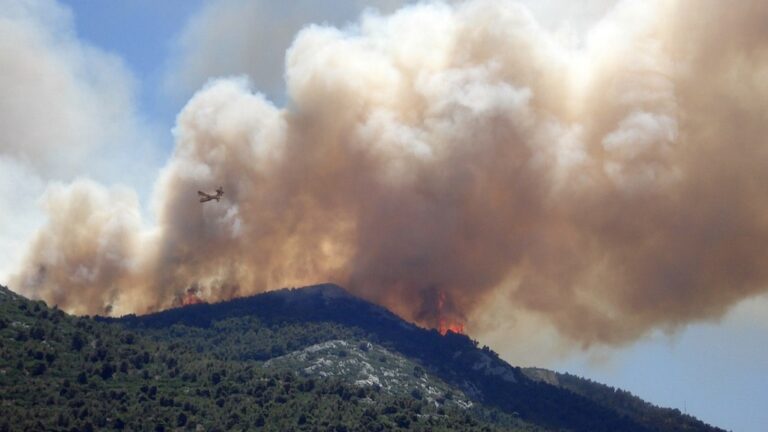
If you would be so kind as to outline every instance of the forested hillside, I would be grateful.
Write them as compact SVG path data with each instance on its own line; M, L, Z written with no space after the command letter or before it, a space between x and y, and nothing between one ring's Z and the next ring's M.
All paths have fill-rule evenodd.
M258 360L263 349L276 354L299 344L330 338L354 338L351 332L338 325L324 324L303 327L263 328L256 319L223 322L216 330L233 338L208 339L208 344L188 344L186 332L195 333L194 327L173 326L164 337L148 337L141 332L125 330L121 326L68 315L39 301L32 302L0 287L0 406L3 414L0 418L0 430L50 430L73 431L108 430L270 430L274 431L327 430L342 431L425 430L442 431L457 430L537 430L510 416L479 408L463 409L452 403L434 404L410 394L383 391L381 387L353 385L341 378L320 379L299 375L285 368L265 368ZM235 343L236 335L246 329L259 337L247 340L248 346ZM444 401L454 397L450 394L443 394Z
M595 431L706 431L718 430L676 411L651 406L623 392L614 397L604 388L561 375L560 380L544 379L545 370L523 370L509 365L488 348L463 335L423 329L406 322L385 309L352 296L335 285L322 285L299 289L287 289L217 304L198 304L144 316L113 318L74 317L0 287L0 403L3 413L0 430L266 430L285 431L484 430L528 431L545 430Z

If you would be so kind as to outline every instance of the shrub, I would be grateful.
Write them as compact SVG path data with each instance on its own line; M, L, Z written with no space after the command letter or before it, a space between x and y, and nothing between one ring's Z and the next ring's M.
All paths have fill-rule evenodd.
M36 362L30 371L31 376L37 376L41 375L46 372L47 368L46 364L42 362Z
M76 333L72 338L71 343L71 348L74 350L79 352L83 347L85 343L85 341L80 333Z
M115 370L113 366L109 363L104 363L99 374L100 375L102 379L106 380L112 378L112 377L115 372Z

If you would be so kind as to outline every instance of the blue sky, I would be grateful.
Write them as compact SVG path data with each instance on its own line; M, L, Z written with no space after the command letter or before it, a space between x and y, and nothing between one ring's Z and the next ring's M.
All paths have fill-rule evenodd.
M165 1L137 0L115 2L84 0L65 0L61 2L73 10L76 29L78 36L85 41L107 51L118 54L126 63L140 82L138 94L140 108L144 116L159 124L163 129L169 130L176 115L185 101L168 94L163 85L165 74L170 66L170 59L180 34L184 26L201 7L203 2L199 0L169 0Z
M736 431L761 431L768 420L768 416L764 409L766 402L765 376L768 371L768 346L764 342L768 326L764 317L766 298L746 302L735 308L723 321L694 324L673 335L656 332L647 338L625 348L614 351L609 358L597 363L585 356L575 353L553 363L552 368L589 377L594 380L629 390L635 394L658 405L675 407L717 426Z
M341 26L353 21L369 4L352 1L331 1L319 6L310 2L299 2L293 7L262 2L247 11L264 20L253 23L254 27L264 26L264 32L234 28L231 35L224 26L208 41L201 42L200 28L204 25L204 14L224 13L232 1L204 2L197 0L137 0L109 2L85 0L66 0L61 3L71 11L77 40L119 58L135 83L135 116L151 130L151 150L145 161L149 173L160 168L173 150L172 130L176 116L191 95L210 78L217 75L248 75L257 89L279 103L285 103L285 90L282 85L282 56L296 31L306 24L320 22ZM768 390L765 386L768 375L768 299L763 296L744 300L719 321L695 322L670 332L656 330L637 341L618 348L597 347L586 351L571 349L559 356L544 356L540 365L573 373L628 390L651 402L683 410L717 426L736 431L763 431L768 423ZM585 2L583 10L573 7L556 10L542 6L533 6L534 13L550 14L541 19L559 25L578 15L568 28L577 32L612 2ZM143 203L148 203L152 179L143 174L144 184L135 185ZM514 363L516 358L514 343L492 347ZM373 5L384 11L395 10L397 1L379 1ZM240 46L231 41L250 36L264 39ZM190 52L203 42L211 44L207 53ZM104 176L113 180L121 175L113 172ZM33 228L19 226L19 232L28 232ZM226 56L216 59L217 47ZM41 186L29 193L41 192ZM240 62L238 56L248 57Z

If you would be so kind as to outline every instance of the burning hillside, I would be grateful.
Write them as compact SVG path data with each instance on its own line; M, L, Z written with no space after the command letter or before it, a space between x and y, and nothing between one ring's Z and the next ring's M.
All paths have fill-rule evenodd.
M181 304L225 299L280 287L333 281L410 319L442 331L459 331L490 298L509 316L522 309L548 321L566 337L581 343L617 344L638 338L657 327L669 328L721 315L737 302L766 290L768 286L767 155L762 141L768 133L765 79L768 57L750 55L766 49L767 2L620 1L577 45L543 28L523 6L509 1L477 0L454 5L432 2L407 7L388 17L370 13L345 30L313 25L299 32L285 58L288 104L278 108L243 79L218 79L205 86L183 107L174 130L175 150L156 183L154 226L144 221L135 193L82 180L50 187L44 199L49 219L29 248L25 263L10 284L75 313L101 313L108 304L115 315L168 308L181 295ZM194 193L220 185L227 191L215 205L201 205Z
M186 306L190 305L206 303L203 299L198 296L199 290L193 287L187 289L185 293L181 297L181 306Z

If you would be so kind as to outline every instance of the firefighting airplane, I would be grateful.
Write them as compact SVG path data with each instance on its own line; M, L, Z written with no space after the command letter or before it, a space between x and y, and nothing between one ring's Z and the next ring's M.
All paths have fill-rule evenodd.
M216 190L216 194L215 195L206 193L201 191L198 191L198 195L201 197L200 200L201 203L213 200L215 200L218 202L223 195L224 194L222 185L221 187L220 185Z

